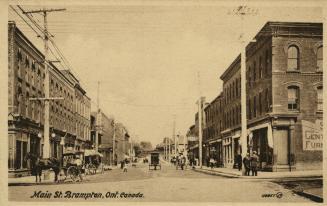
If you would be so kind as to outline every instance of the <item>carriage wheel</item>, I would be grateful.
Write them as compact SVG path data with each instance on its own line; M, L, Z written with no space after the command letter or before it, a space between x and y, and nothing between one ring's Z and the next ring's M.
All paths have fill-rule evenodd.
M75 182L78 176L78 169L74 166L70 166L67 171L67 175L69 175L71 179Z

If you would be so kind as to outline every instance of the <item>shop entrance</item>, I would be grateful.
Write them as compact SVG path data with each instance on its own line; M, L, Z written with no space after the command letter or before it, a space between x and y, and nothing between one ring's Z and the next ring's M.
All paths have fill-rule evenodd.
M267 129L268 131L267 127L265 128L263 128L256 130L253 131L253 144L252 151L256 151L259 157L259 168L262 170L270 170L272 169L273 161L273 150L272 145L268 145Z

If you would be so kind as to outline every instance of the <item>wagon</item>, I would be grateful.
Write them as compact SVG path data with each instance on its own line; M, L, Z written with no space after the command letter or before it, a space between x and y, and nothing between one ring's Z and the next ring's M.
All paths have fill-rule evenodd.
M157 170L158 167L161 171L161 166L159 158L159 152L151 152L150 155L150 157L149 170Z

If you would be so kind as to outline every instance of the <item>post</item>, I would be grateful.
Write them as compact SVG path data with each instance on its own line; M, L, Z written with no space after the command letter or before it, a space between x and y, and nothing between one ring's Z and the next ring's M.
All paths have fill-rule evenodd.
M176 119L175 121L176 115L174 115L173 126L173 133L174 147L174 156L177 156L177 151L176 142L175 129Z
M45 97L43 98L34 98L35 101L36 99L40 100L44 100L45 105L44 110L44 142L42 156L44 158L49 158L50 156L50 137L49 110L49 101L55 99L64 99L62 98L50 98L49 91L49 83L50 77L48 65L49 60L48 59L48 48L49 50L48 43L49 35L47 27L47 12L63 11L67 9L43 9L39 10L25 11L19 6L18 6L21 10L29 19L31 18L28 14L35 13L43 13L44 21L44 32L43 30L44 38L44 69L45 73L44 84L44 89ZM33 100L33 99L30 98L30 100Z
M115 160L115 146L116 148L115 143L115 138L116 140L115 133L115 121L113 118L113 154L112 152L113 156L113 165L116 165Z
M99 129L100 125L99 123L100 119L100 115L99 100L99 91L100 83L98 80L97 95L97 112L96 117L97 115L96 120L96 130L95 145L95 151L98 152L98 147L99 141L98 143L99 137Z
M44 139L43 154L43 158L49 158L50 156L50 135L49 112L49 80L50 78L48 66L48 45L47 16L47 12L45 11L43 12L44 16L44 67L45 71L44 88L45 95L44 120Z
M170 162L171 156L171 142L169 137L168 139L168 162Z
M201 169L202 167L202 102L201 98L202 100L201 96L199 99L198 106L198 114L199 130L199 165Z

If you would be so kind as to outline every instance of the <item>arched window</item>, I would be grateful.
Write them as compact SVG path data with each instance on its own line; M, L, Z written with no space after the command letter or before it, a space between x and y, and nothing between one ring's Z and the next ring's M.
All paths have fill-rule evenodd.
M321 71L323 67L323 48L321 45L317 50L317 70L320 70Z
M291 110L298 110L299 108L299 88L295 86L292 86L288 87L288 109Z
M323 109L323 88L324 87L321 86L317 87L317 109L318 111L322 111Z
M288 65L288 70L299 70L299 51L298 47L297 47L293 45L288 48L288 60L287 67Z

